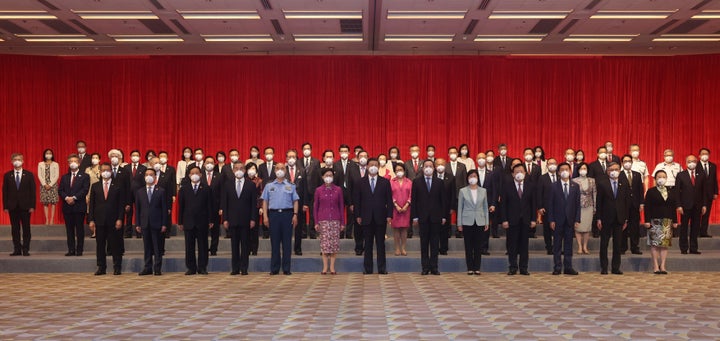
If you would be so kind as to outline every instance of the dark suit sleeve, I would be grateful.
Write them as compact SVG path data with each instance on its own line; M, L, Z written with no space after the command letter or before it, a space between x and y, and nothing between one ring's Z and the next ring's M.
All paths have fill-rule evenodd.
M256 185L252 182L251 181L248 183L252 183L251 200L252 205L251 208L251 220L256 221L258 218L259 212L257 208L257 190ZM258 228L257 226L254 228Z
M162 220L162 225L160 226L165 226L169 228L168 214L167 213L169 208L168 205L168 201L166 200L162 200L162 204L161 205L163 214L161 214ZM163 192L162 190L163 198L165 198L167 194L166 193L164 189Z
M3 205L5 210L9 210L10 208L9 197L8 192L9 194L9 186L8 188L9 183L8 179L8 175L6 174L4 178L2 189L3 199Z
M360 217L361 215L360 210L361 212L361 206L360 201L361 197L360 192L359 180L357 181L359 182L354 184L354 188L352 192L353 198L354 212L353 212L356 219Z
M545 206L547 217L548 222L556 222L555 211L555 192L554 194L555 189L552 185L548 187L548 193L545 200L546 204Z
M451 203L451 198L448 197L449 193L448 191L444 190L442 191L441 192L441 199L442 207L444 207L444 213L442 218L447 220L446 221L446 222L450 220L450 211L449 207ZM453 191L455 186L451 186ZM443 183L443 187L444 189L444 185Z
M214 221L217 221L216 217L218 216L218 209L214 207L215 203L214 204L215 200L213 200L214 195L212 190L211 188L208 192L207 197L207 204L208 216L207 214L208 219L207 223L208 225ZM218 227L220 226L216 227L214 228L220 228ZM180 195L181 197L184 195Z
M414 219L418 218L417 205L417 198L418 192L417 185L415 180L413 180L411 184L411 202L410 206L411 214L411 220Z
M123 190L121 186L116 187L118 188L119 193L116 204L117 206L118 212L117 219L119 220L123 220L125 211L125 205L127 193Z
M58 187L58 191L59 199L63 202L68 195L68 190L66 187L65 181L66 177L67 176L63 175L60 180L59 186Z
M507 198L506 198L508 190L507 189L507 184L502 184L502 191L500 195L500 197L505 197L505 198L502 199L502 205L500 205L500 216L501 220L500 223L503 223L508 221L508 202Z
M141 216L142 206L140 202L136 202L135 207L136 205L135 213L136 211L136 219L135 221L137 226L142 226L141 223ZM140 191L140 189L137 190Z
M30 204L31 202L30 208L35 209L36 207L36 200L37 202L36 195L36 187L35 178L33 174L28 172L29 173L30 183ZM84 199L85 198L81 199L84 200Z
M178 225L183 225L184 219L185 204L185 200L184 196L181 191L177 201L178 203L177 207L178 211L178 219L177 221ZM212 200L207 200L210 201Z
M386 201L387 213L387 217L392 218L393 216L394 207L393 203L391 186L389 181L384 181L386 188Z
M94 200L96 195L94 190L91 187L89 198L88 207L88 211L87 222L89 223L94 221L94 213L95 209ZM103 182L99 182L97 183L101 183Z
M82 177L82 188L81 186L80 192L75 195L78 199L84 201L84 198L86 198L89 191L90 184L90 180L89 176L86 176Z
M219 189L220 191L220 203L218 208L219 209L215 211L222 210L223 212L223 217L227 217L228 215L227 211L228 213L227 201L228 199L225 188L224 186ZM224 219L222 220L226 220L228 219Z

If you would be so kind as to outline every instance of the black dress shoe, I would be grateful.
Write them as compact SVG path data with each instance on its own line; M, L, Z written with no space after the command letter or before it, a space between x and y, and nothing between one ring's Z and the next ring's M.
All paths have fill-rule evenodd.
M293 274L289 271L283 271L283 275L291 275Z
M517 270L509 270L507 274L507 275L512 276L517 274Z
M552 273L552 275L560 275L561 273L561 271L559 270L554 270Z
M421 275L426 276L424 275L429 275L430 272L427 270L423 270L421 273Z
M81 252L77 252L75 255L79 257L83 255L83 253Z
M148 270L144 270L142 271L137 275L141 276L152 275L153 273L152 271Z
M632 254L641 255L643 254L641 251L637 250L633 251L631 251Z
M697 251L690 251L690 254L697 254L698 255L702 253L698 251Z
M566 269L565 271L564 269L564 274L569 275L579 275L579 274L576 270L572 269Z
M656 275L659 275L663 273L660 271L654 271L655 276Z
M217 251L210 251L210 255L212 256L216 256L217 255Z
M355 251L355 255L358 256L364 255L363 254L363 252L361 251Z
M430 274L435 275L440 275L440 272L438 270L434 270L430 272L432 273Z
M547 255L553 255L554 253L552 252L554 251L548 250L546 251Z
M208 274L207 270L203 269L201 270L200 271L199 269L198 274L203 275L208 275Z
M687 254L688 252L684 250L683 251L682 249L681 254Z
M22 252L22 255L25 256L30 256L29 251L26 250Z
M440 251L439 254L442 255L448 255L447 251Z
M297 256L302 256L303 252L302 254L302 251L296 251L295 254Z
M105 272L107 271L98 269L94 274L95 276L104 275L107 273Z
M712 238L712 235L707 235L707 234L705 235L701 235L698 237L703 238Z
M73 252L68 252L64 255L67 257L68 256L75 256L75 253Z
M185 273L185 275L195 275L196 273L196 271L188 270Z
M617 275L621 275L624 273L620 270L612 270L611 273Z
M365 275L370 275L374 273L371 271L363 271L364 276Z
M22 255L22 252L20 251L16 251L14 252L9 254L9 256L18 256Z
M531 274L526 270L521 270L520 273L522 275L528 276Z
M243 276L247 276L248 274L248 272L246 271L242 271L241 274Z
M121 275L121 270L119 269L115 269L113 273L113 275Z
M160 276L163 274L159 271L155 271L154 274L156 276Z
M389 273L386 271L379 271L378 274L382 275L386 275Z
M667 275L669 273L667 271L662 270L661 269L660 274L664 275Z
M487 251L483 251L482 250L481 255L490 256L490 253Z
M601 275L608 275L608 271L606 270L602 270L601 273Z
M276 271L274 271L270 272L271 277L272 276L277 275L280 273Z
M239 273L239 271L233 271L229 274L232 276L238 275Z
M251 255L256 256L257 256L257 251L253 251L252 250Z

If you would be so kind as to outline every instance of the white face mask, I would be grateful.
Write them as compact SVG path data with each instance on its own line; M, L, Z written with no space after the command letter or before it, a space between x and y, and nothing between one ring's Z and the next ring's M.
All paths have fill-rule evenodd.
M588 171L584 169L580 170L579 170L578 174L581 176L584 176L582 177L586 176Z
M340 155L343 160L347 160L347 159L349 156L350 155L346 152L342 152L344 153L340 153Z
M359 159L359 164L363 166L367 165L368 159L363 157Z
M431 176L433 173L433 168L429 167L425 167L423 171L424 171L424 175L427 176Z
M619 171L611 171L609 175L611 179L617 179L619 175Z
M159 158L159 161L161 165L165 165L167 162L167 158L163 157Z
M533 160L533 155L531 154L526 154L524 157L525 161L527 161L528 162Z
M427 154L429 158L431 158L435 156L435 152L433 151L428 151Z
M698 165L694 162L691 162L687 164L687 168L691 170L692 170L696 169L696 165Z
M386 165L387 161L383 159L379 160L378 161L380 166L383 167Z
M491 156L487 156L486 159L487 163L490 164L494 162L494 157Z
M277 170L275 173L276 177L279 178L284 178L285 175L285 171L283 170Z
M214 164L212 163L209 163L205 164L205 167L206 171L210 171L214 170Z
M369 173L372 175L376 175L378 172L378 167L376 166L370 166L368 169Z
M239 156L235 155L231 155L230 158L231 162L234 163L238 162L239 158Z
M326 157L325 160L325 164L329 166L333 164L333 158L329 157Z
M454 154L449 154L449 157L451 161L456 161L456 160L458 156L457 154L453 153Z
M148 184L153 184L154 182L154 177L150 175L149 175L145 177L145 182Z
M192 154L188 152L184 153L183 155L185 159L189 159L190 158Z
M69 164L69 168L74 171L78 169L79 167L78 163L74 162L72 162Z
M507 150L503 149L499 151L500 155L502 156L506 156L507 154Z
M477 160L477 163L479 167L483 167L485 166L487 161L485 161L487 160L482 158Z
M112 174L110 171L103 171L101 174L102 178L107 179L111 178Z
M333 182L333 178L332 176L328 176L323 178L325 183L327 184L331 184Z
M540 158L542 154L539 152L535 152L534 155L536 158Z
M53 156L52 154L45 154L45 159L47 160L51 160Z
M555 172L557 169L557 165L553 164L549 165L548 166L548 170L551 172Z
M623 168L626 170L630 170L632 166L632 163L630 162L627 162L623 163Z
M639 151L632 151L631 154L632 157L637 159L639 156Z
M242 178L244 176L244 172L242 170L238 170L234 172L235 177L238 179Z
M112 157L111 160L111 164L115 166L117 166L119 163L119 158L115 157Z
M200 176L199 174L194 174L190 176L191 181L195 183L199 182L201 177Z
M666 178L657 178L656 180L656 184L659 186L664 186L666 183Z
M570 176L570 172L568 171L561 171L560 175L562 179L568 179Z
M291 158L286 159L289 166L294 166L296 163L296 159L291 157Z
M707 162L709 159L709 155L705 154L704 154L700 156L701 161L703 162Z
M256 176L257 172L253 167L252 169L248 170L247 174L251 177L252 177Z
M155 171L160 171L162 165L158 163L157 163L153 165L153 169L157 170Z
M95 158L94 157L91 161L92 165L94 165L95 166L99 164L100 160Z
M468 183L471 185L476 185L478 182L478 178L474 177L472 177L468 179Z
M225 157L221 156L217 158L218 162L223 163L225 161Z
M523 181L525 177L525 173L517 173L517 175L516 173L514 177L515 179L515 180L519 181Z
M575 158L576 157L572 154L566 154L566 161L569 162L573 162Z
M305 149L303 150L303 154L305 157L309 157L311 154L311 150L309 149Z
M399 171L397 172L396 173L396 177L399 178L403 178L404 176L404 171Z
M576 156L577 161L582 161L584 159L584 155L581 154Z
M134 163L138 163L140 159L139 156L131 156L131 161Z
M613 147L611 146L606 146L606 149L608 153L612 153L613 151Z
M86 152L86 148L82 147L78 148L78 153L80 154L84 154Z
M266 154L265 157L267 161L272 161L274 156L273 154Z
M396 159L397 157L397 153L391 153L390 155L391 159Z
M414 159L418 158L419 154L418 152L411 152L411 157Z
M439 166L437 166L436 169L438 173L443 173L445 169L445 166L441 165Z
M13 161L13 165L15 168L19 168L23 165L23 161L15 160L17 161Z
M606 160L607 158L607 153L600 153L598 156L599 160Z
M672 157L674 156L665 156L664 159L665 162L668 163L672 163L674 158Z
M198 162L203 160L203 155L201 154L195 154L195 160L198 161Z
M462 156L467 156L468 152L467 150L461 150L460 152Z
M259 153L255 151L251 151L251 158L255 159L256 158L258 157Z

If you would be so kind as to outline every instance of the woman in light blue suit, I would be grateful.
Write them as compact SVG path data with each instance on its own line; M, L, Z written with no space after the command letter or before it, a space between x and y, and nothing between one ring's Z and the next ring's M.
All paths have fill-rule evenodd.
M478 175L477 170L470 170L467 175L468 186L461 188L458 196L457 223L458 230L463 232L464 236L465 251L468 275L480 275L481 259L481 240L482 232L488 231L488 219L489 215L488 208L488 199L486 189L478 185Z

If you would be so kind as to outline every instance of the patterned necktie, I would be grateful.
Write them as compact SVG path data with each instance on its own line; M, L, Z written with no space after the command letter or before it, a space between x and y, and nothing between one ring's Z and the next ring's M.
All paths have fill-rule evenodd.
M290 177L291 183L295 183L295 177L294 166L290 166Z
M109 184L106 180L104 183L104 198L107 200L109 189Z
M375 183L375 177L372 177L371 180L371 191L374 195Z
M195 184L194 183L193 190L196 195L198 187L198 186L199 185Z
M242 184L241 180L238 180L236 183L236 194L238 198L240 197L242 188Z
M521 199L523 194L522 183L519 183L518 186L518 195Z

